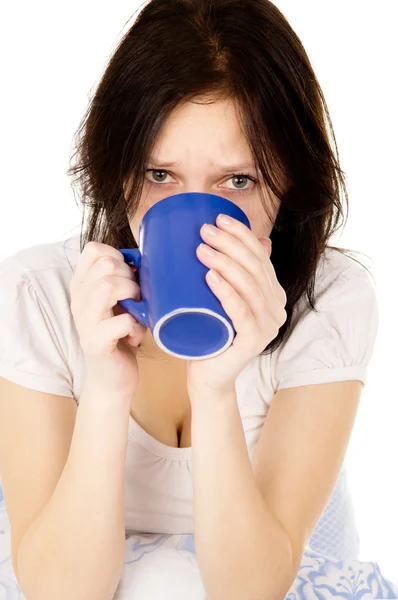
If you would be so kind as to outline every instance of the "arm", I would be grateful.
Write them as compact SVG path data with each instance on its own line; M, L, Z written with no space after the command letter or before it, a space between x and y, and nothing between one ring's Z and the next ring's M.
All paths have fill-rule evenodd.
M211 600L225 599L234 600L280 600L285 597L295 578L292 562L292 549L288 536L278 521L270 512L260 492L251 466L237 403L235 389L222 396L203 391L191 396L192 412L192 441L194 488L194 529L198 563L205 588Z
M67 462L56 487L48 503L23 537L18 551L18 576L23 592L29 600L71 600L111 600L119 583L123 562L125 538L124 517L124 473L127 444L130 399L107 393L107 399L99 398L100 391L85 385L77 413L74 431Z

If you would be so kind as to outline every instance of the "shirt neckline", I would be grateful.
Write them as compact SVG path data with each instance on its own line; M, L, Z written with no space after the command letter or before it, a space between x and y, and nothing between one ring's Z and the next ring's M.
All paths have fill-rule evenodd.
M164 459L192 462L192 445L189 447L180 448L169 446L156 439L140 426L130 413L129 418L129 429L128 433L129 439L139 444L153 454ZM245 368L242 373L250 371L253 367L258 357L255 357ZM250 384L251 380L246 373L248 380L245 392Z
M136 442L140 443L144 447L153 454L162 458L171 460L188 461L192 461L192 446L180 448L167 445L156 439L143 429L130 413L129 418L129 438Z

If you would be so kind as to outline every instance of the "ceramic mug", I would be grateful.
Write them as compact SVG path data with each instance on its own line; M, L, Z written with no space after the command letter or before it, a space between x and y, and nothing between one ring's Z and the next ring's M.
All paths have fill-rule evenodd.
M189 192L169 196L153 205L145 214L139 228L139 247L120 249L126 263L138 268L140 278L141 302L129 298L117 302L139 322L150 328L155 342L165 352L173 356L189 360L208 358L220 354L230 346L236 334L231 320L225 312L220 302L208 285L205 276L208 269L196 256L196 248L203 240L200 235L200 230L204 223L216 224L217 217L221 212L240 221L250 228L250 224L246 215L237 205L223 197L209 193Z

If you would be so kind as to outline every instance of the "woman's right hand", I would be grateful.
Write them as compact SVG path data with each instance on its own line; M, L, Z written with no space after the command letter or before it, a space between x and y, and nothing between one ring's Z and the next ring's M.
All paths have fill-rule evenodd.
M138 344L142 341L147 328L119 306L116 302L128 298L141 301L140 289L132 267L125 263L123 255L116 249L106 244L91 241L87 243L80 256L74 275L70 284L71 300L71 310L79 336L86 363L86 381L100 389L104 388L112 392L117 391L131 399L138 386L139 375L136 354Z

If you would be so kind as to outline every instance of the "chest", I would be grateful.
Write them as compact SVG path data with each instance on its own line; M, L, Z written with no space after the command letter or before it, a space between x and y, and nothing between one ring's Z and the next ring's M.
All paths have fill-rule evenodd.
M182 364L177 368L168 368L145 361L139 361L139 384L131 403L130 413L134 420L151 436L165 445L178 448L191 447L191 407L186 385L186 363Z

